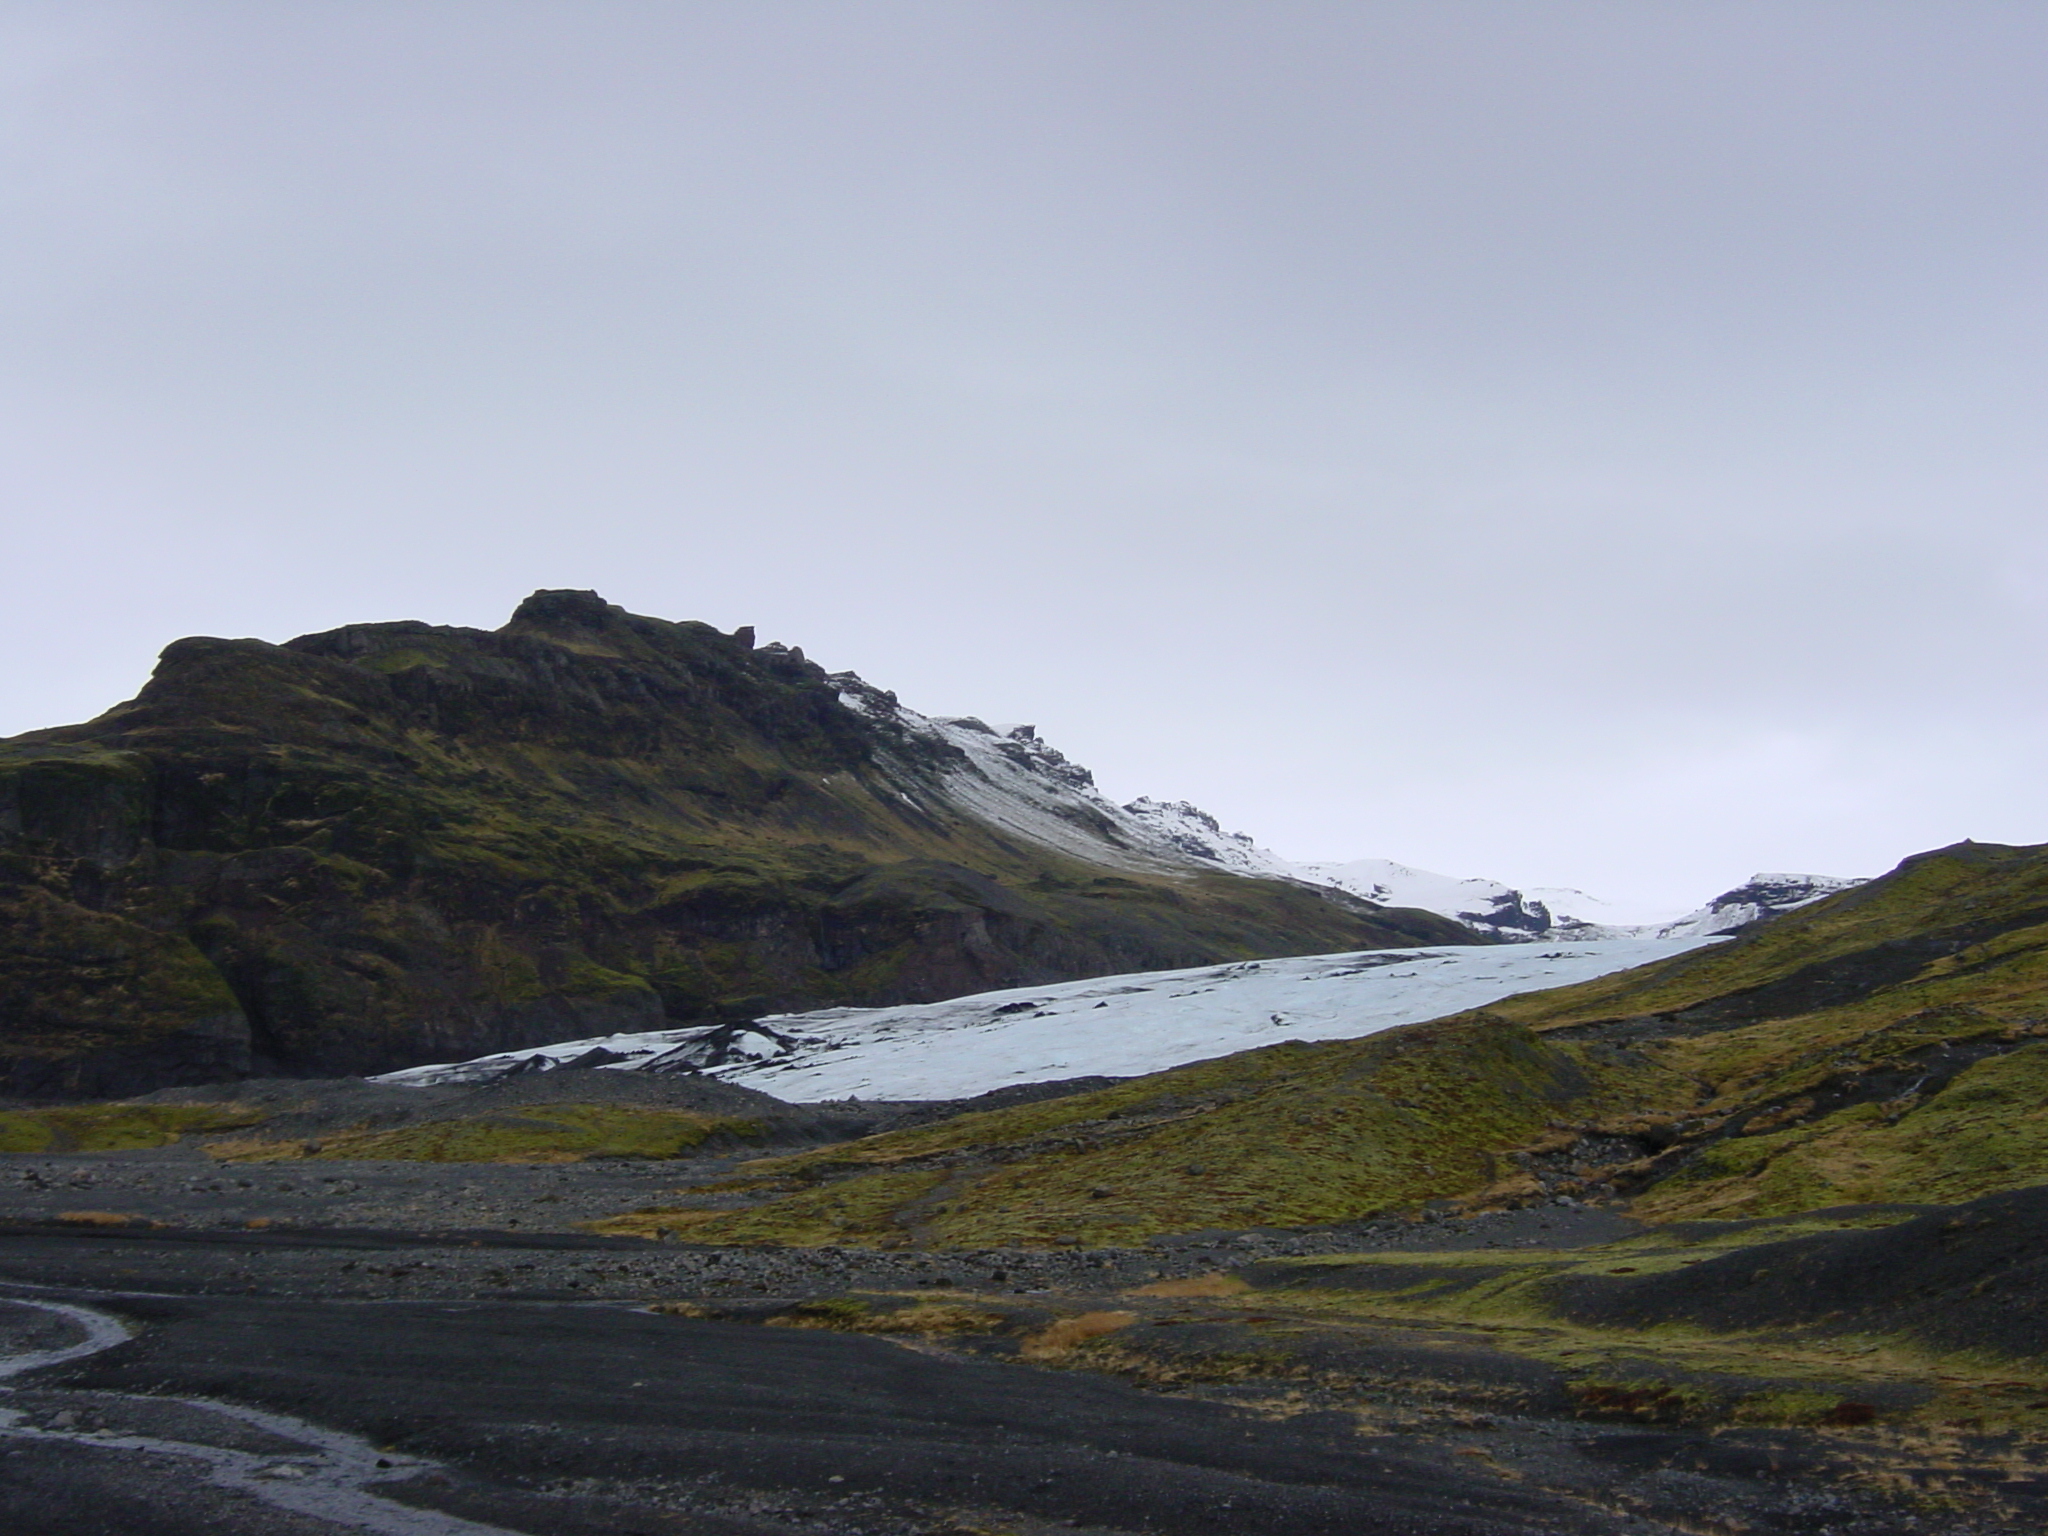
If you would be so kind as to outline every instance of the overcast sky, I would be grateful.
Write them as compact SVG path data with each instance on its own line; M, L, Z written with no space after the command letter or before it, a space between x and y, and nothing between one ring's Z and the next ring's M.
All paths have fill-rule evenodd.
M758 628L933 712L1034 723L1119 797L1188 798L1293 858L1366 857L1684 907L1761 869L1867 874L1952 840L2048 841L2043 393L2048 7L2037 3L1122 0L176 3L0 2L0 734L88 717L136 690L163 644L188 633L284 638L349 622L411 618L495 628L533 587L593 587L637 612Z

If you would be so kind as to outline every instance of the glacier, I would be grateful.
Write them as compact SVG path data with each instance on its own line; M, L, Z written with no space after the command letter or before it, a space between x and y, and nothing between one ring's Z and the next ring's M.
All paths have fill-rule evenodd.
M1208 872L1293 881L1380 906L1422 908L1466 925L1479 943L1274 959L1017 988L929 1003L833 1009L575 1040L384 1074L378 1081L417 1085L486 1081L513 1073L570 1069L698 1072L800 1102L836 1099L954 1100L1013 1085L1077 1077L1139 1075L1282 1040L1341 1040L1485 1005L1516 993L1568 984L1680 953L1862 882L1828 877L1766 873L1675 920L1646 922L1573 889L1516 889L1497 881L1444 876L1386 859L1299 863L1284 859L1189 803L1142 798L1119 806L1029 725L992 725L972 717L925 717L849 671L830 675L843 705L883 725L893 752L922 770L901 775L906 803L927 814L956 809L1016 837L1104 867L1169 876Z
M1441 946L1261 960L995 991L939 1002L871 1008L831 1008L728 1024L591 1038L383 1074L377 1081L418 1086L487 1081L517 1072L572 1069L698 1072L800 1102L836 1099L951 1100L1017 1084L1086 1076L1135 1076L1276 1042L1348 1039L1481 1006L1518 993L1579 982L1719 942L1710 935L1531 945Z

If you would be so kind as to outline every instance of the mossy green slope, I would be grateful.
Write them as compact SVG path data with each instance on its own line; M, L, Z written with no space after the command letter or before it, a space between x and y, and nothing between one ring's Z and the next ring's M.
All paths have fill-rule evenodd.
M758 1138L763 1128L757 1121L682 1110L570 1102L525 1107L517 1111L455 1116L389 1129L349 1130L310 1141L265 1139L260 1129L253 1138L219 1140L209 1146L210 1155L227 1162L372 1160L519 1163L580 1161L592 1158L668 1159L686 1156L707 1146Z
M1909 859L1890 876L1767 923L1743 938L1640 969L1348 1043L1272 1046L1085 1095L950 1121L754 1167L765 1202L746 1212L690 1214L691 1231L724 1238L961 1243L1112 1241L1198 1227L1314 1223L1408 1208L1435 1197L1485 1205L1548 1197L1628 1198L1638 1216L1762 1217L1865 1201L1955 1202L2048 1180L2048 849L1966 844ZM895 1205L862 1192L878 1168L933 1175Z
M1445 920L1329 899L1280 881L1132 874L1016 843L935 794L951 750L845 707L823 670L794 653L709 628L631 616L588 593L538 593L494 633L405 623L347 628L286 643L194 638L171 645L142 694L93 721L0 742L0 1091L87 1097L261 1073L360 1073L566 1038L828 1004L926 1000L1000 986L1262 956L1471 939Z
M1497 1248L1458 1252L1367 1254L1260 1262L1236 1276L1250 1288L1219 1304L1325 1322L1407 1319L1480 1329L1489 1344L1565 1367L1572 1397L1583 1414L1727 1423L1987 1422L2036 1435L2048 1427L2040 1243L2048 1191L2029 1189L1958 1207L1846 1207L1775 1220L1673 1222L1615 1243L1564 1251Z
M1657 966L1509 1001L1497 1010L1553 1038L1625 1048L1692 1086L1668 1107L1671 1122L1642 1148L1649 1155L1616 1169L1608 1180L1651 1216L1766 1216L1864 1200L1961 1201L2048 1178L2048 1020L2048 849L1967 843L1910 858L1888 877L1768 923L1741 940Z
M0 1152L52 1154L130 1150L169 1145L184 1136L224 1132L248 1126L262 1118L260 1112L224 1105L137 1105L114 1103L0 1111Z
M985 1113L747 1166L745 1186L773 1198L752 1210L651 1212L620 1218L607 1231L681 1230L706 1241L930 1242L943 1245L1117 1243L1193 1228L1330 1221L1494 1183L1513 1169L1504 1154L1561 1119L1635 1112L1642 1085L1598 1048L1546 1042L1524 1028L1478 1014L1334 1044L1278 1044L1082 1095Z

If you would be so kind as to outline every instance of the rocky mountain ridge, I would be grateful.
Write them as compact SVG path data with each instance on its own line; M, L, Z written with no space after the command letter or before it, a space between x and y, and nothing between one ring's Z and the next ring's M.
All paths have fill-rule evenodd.
M405 622L346 627L285 642L197 638L173 643L139 696L92 721L0 741L0 1092L87 1097L261 1073L351 1075L584 1036L825 1006L933 1000L997 987L1281 955L1472 940L1445 918L1192 861L1035 737L916 716L882 691L752 635L631 615L589 592L537 592L496 632Z

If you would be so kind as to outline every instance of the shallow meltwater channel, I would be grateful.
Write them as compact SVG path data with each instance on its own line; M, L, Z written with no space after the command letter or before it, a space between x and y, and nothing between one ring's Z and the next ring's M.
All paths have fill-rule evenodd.
M366 1441L283 1414L205 1400L24 1387L18 1379L29 1372L93 1355L127 1341L132 1335L123 1322L88 1307L37 1299L0 1298L0 1446L79 1446L99 1455L124 1452L198 1469L212 1487L247 1495L279 1510L382 1536L518 1536L504 1529L402 1504L378 1494L373 1487L436 1469L435 1463L378 1449Z

